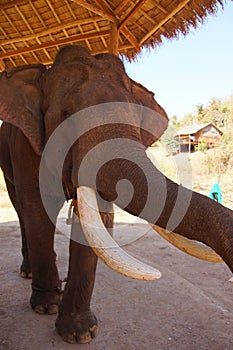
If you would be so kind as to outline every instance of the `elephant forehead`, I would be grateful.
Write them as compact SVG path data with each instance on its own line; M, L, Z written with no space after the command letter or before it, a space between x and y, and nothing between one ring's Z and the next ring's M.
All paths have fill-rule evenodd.
M89 79L89 73L87 67L83 64L79 62L67 64L60 66L53 66L47 73L44 78L43 87L44 91L50 93L57 90L61 89L63 91L67 91L68 89L72 89L74 85L79 86Z
M130 89L130 82L123 64L119 58L110 54L100 54L93 56L90 53L87 49L77 46L69 46L64 47L58 52L53 65L47 72L45 78L44 89L48 88L49 92L58 90L62 87L63 91L71 89L74 86L82 85L83 82L89 80L106 80L119 85L119 82L123 83L127 89Z
M63 65L63 64L81 60L91 58L91 55L88 49L81 46L75 45L67 45L60 49L55 59L54 64L55 65Z
M105 69L101 64L101 68L99 65L85 65L80 62L74 62L76 63L66 64L63 66L52 67L46 76L44 81L43 88L45 94L49 101L52 97L55 98L55 95L60 98L63 96L72 95L77 93L82 94L82 90L79 88L86 86L86 83L94 85L92 87L93 91L97 88L99 90L95 83L97 80L100 88L101 85L102 93L105 86L109 89L109 81L111 84L111 90L113 89L115 91L114 87L118 87L121 91L122 89L130 91L130 80L124 72L124 70L121 75L117 69Z

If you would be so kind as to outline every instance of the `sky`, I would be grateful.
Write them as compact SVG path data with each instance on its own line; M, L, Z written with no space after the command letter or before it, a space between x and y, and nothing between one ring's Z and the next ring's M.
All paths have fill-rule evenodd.
M228 0L223 11L220 7L216 16L210 16L205 20L204 24L200 24L198 29L191 29L190 33L185 37L181 33L178 39L164 40L163 44L152 50L144 50L137 62L129 63L125 63L126 71L131 78L140 83L155 93L155 98L160 105L164 108L170 117L176 115L179 119L183 118L186 114L195 112L197 104L207 105L212 98L224 99L233 94L233 1Z

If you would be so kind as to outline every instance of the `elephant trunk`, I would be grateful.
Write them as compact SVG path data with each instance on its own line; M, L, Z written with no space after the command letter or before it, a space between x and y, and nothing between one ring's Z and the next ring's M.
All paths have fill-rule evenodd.
M146 220L150 223L171 231L175 232L191 240L195 240L203 243L212 248L216 253L220 255L233 272L233 230L232 225L233 219L233 215L232 211L215 202L209 198L178 185L167 178L157 169L147 157L144 149L138 147L135 149L126 149L131 154L136 154L134 161L118 158L105 163L99 171L97 178L97 188L104 199L113 201L120 207L132 214Z

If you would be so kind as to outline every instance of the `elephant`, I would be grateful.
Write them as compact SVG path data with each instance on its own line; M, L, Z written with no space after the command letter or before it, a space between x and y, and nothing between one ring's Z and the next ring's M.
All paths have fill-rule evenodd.
M113 228L114 215L113 204L117 205L133 215L147 220L155 230L178 247L191 254L212 261L224 261L233 272L233 211L205 196L177 184L162 174L146 155L146 149L162 135L168 124L168 115L155 99L154 94L128 76L120 58L110 54L92 55L86 48L75 45L67 45L60 49L51 68L40 64L26 65L9 69L0 74L0 114L3 121L0 131L0 162L10 199L18 215L21 230L23 259L20 271L22 277L32 278L32 291L30 303L33 310L41 314L58 314L55 325L63 340L70 343L89 343L98 333L98 322L90 306L94 285L98 256L110 267L129 277L148 280L158 279L161 275L157 269L148 266L128 255L116 244L111 236ZM71 199L74 205L69 254L69 267L66 286L63 292L56 264L56 254L54 250L54 235L57 216L65 200ZM56 161L62 152L61 161Z

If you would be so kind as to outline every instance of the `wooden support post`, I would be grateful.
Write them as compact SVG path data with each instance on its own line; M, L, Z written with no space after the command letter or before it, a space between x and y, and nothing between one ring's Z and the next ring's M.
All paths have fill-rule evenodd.
M118 45L119 31L116 23L110 23L110 28L109 45L109 53L111 54L118 55Z

